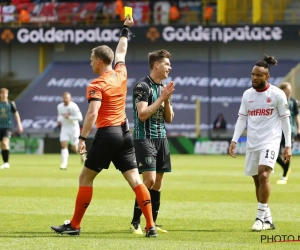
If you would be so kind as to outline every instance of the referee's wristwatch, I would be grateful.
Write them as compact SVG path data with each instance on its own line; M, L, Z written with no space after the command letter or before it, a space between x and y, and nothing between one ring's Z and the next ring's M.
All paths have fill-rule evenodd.
M85 141L86 139L86 137L82 137L84 136L79 135L78 139Z

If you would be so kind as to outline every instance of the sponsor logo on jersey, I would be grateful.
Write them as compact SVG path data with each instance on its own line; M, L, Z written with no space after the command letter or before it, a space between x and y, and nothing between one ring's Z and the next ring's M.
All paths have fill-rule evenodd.
M272 115L274 109L273 108L271 109L262 109L248 110L248 115L251 116L268 116Z

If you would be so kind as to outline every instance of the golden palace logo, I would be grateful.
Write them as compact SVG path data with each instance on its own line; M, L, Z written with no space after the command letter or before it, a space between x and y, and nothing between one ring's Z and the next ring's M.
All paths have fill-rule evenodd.
M153 42L160 37L160 33L158 32L157 28L153 27L150 27L146 35L146 37L152 41Z
M9 43L13 38L14 40L14 35L10 29L6 29L2 32L1 37L1 39L5 41L7 43Z

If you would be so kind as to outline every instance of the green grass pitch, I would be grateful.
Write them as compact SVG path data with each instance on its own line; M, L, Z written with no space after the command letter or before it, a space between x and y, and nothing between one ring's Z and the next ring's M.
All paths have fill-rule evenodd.
M112 167L98 175L94 184L94 195L91 203L82 222L81 236L63 236L53 233L49 226L62 224L64 220L71 219L78 187L78 178L81 168L79 156L75 155L70 156L68 170L64 171L59 170L60 155L52 155L33 156L29 155L11 155L11 169L0 170L0 249L100 249L142 249L146 250L151 249L185 249L189 250L200 249L300 249L300 242L284 243L261 243L261 235L293 235L298 241L300 214L299 204L300 176L300 157L295 156L291 162L292 172L287 185L277 185L276 182L283 172L278 164L275 168L275 173L271 176L272 190L270 205L276 227L274 231L251 232L250 230L255 218L257 205L252 178L244 176L244 156L238 156L237 160L227 156L183 156L176 155L172 156L173 172L165 175L160 213L157 222L170 232L166 234L159 234L158 238L150 239L140 235L132 235L129 231L134 199L134 194L119 172ZM146 226L143 219L142 227Z

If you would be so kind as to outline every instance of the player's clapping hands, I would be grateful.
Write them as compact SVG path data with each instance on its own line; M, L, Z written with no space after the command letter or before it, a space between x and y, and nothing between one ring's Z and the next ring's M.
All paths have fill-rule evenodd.
M165 85L162 89L161 95L160 95L163 99L164 100L168 100L171 96L172 94L175 90L175 85L173 81L169 82L166 86Z

